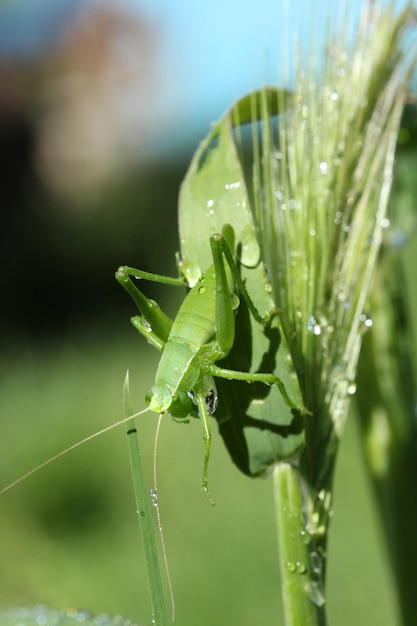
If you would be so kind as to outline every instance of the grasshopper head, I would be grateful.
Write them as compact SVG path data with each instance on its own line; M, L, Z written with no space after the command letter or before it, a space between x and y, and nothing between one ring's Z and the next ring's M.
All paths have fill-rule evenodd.
M153 412L160 413L169 412L172 417L185 418L194 413L194 406L191 397L187 393L180 391L174 392L165 383L157 383L146 393L145 400L147 405Z
M170 407L173 401L173 395L170 389L165 385L160 383L152 386L150 390L146 393L145 399L147 406L153 411L157 413L163 413L167 411Z

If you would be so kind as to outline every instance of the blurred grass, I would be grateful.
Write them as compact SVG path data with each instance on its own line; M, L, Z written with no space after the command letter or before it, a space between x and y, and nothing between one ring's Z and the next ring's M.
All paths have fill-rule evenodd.
M0 497L0 602L1 606L45 603L54 608L80 607L98 613L120 614L140 622L150 622L150 606L130 478L125 435L123 427L83 446ZM189 425L174 424L168 417L164 420L158 455L159 500L177 607L178 623L199 625L273 623L280 599L270 480L250 480L239 473L231 464L215 431L209 481L217 505L211 508L205 502L199 488L203 446L200 425L196 420ZM19 346L12 355L2 354L0 400L2 436L0 442L1 482L2 486L61 449L122 417L121 392L126 367L131 370L131 386L135 408L142 409L144 392L151 383L159 355L129 328L119 335L113 329L127 329L127 319L115 319L112 328L88 329L48 348ZM369 486L365 474L353 421L349 421L343 442L335 485L335 509L331 532L328 580L329 620L336 626L348 626L353 622L392 625L395 614L394 600ZM147 414L137 420L144 459L151 480L152 453L156 416Z

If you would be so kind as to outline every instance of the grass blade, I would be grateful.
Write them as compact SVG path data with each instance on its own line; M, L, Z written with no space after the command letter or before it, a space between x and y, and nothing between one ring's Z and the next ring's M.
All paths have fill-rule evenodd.
M141 533L145 558L153 612L152 623L158 626L165 626L169 623L167 613L163 583L160 570L152 513L150 495L145 482L135 421L132 419L127 422L127 431L129 452L138 519ZM124 414L126 418L133 414L131 403L129 384L129 376L127 372L124 384L123 393L123 402Z

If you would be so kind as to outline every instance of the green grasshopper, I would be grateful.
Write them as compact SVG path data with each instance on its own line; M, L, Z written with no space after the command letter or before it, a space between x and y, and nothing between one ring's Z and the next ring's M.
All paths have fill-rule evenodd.
M274 308L262 316L255 306L243 282L233 257L234 243L234 231L230 225L224 225L221 234L213 234L210 239L213 263L186 295L174 321L170 320L160 309L156 303L145 296L134 284L131 278L144 279L167 284L184 286L185 282L182 278L170 278L148 273L128 266L121 266L116 273L117 280L128 292L140 310L141 316L132 317L132 324L153 346L162 352L154 383L145 398L148 408L157 413L168 412L174 419L187 420L191 417L200 417L202 426L205 449L202 478L202 487L207 499L211 500L208 488L207 474L211 444L210 416L216 411L218 401L214 377L251 383L259 382L270 386L277 385L287 405L292 409L301 410L290 399L281 380L274 373L245 372L222 368L215 364L230 353L234 343L235 333L235 314L240 304L239 293L255 320L266 328L277 312Z

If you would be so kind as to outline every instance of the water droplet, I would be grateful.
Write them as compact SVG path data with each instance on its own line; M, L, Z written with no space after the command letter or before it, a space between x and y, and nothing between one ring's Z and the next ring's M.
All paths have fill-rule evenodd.
M157 491L155 489L151 489L150 488L149 493L151 500L151 506L155 507L159 506L158 505Z
M360 329L362 333L365 333L371 329L373 325L373 320L364 313L362 313L359 318L361 325Z
M305 529L301 529L303 530L300 530L300 536L301 540L304 545L308 545L309 544L311 539L309 534Z
M306 593L310 601L316 606L323 606L325 603L325 597L323 591L322 586L319 582L315 581L310 581L304 586L304 590Z
M198 294L201 295L205 294L207 290L207 287L205 286L200 286L198 290Z
M317 551L313 551L310 556L311 562L312 571L317 575L321 575L323 567L323 560L322 558Z
M298 561L296 563L296 572L300 574L302 574L306 572L306 566L304 562Z
M151 332L152 330L152 329L149 323L144 316L141 316L140 320L141 322L141 324L147 332Z
M225 183L225 188L226 190L237 189L240 187L240 181L237 181L237 182L226 184Z
M341 302L343 303L346 302L345 284L341 283L337 286L337 299Z
M231 302L232 310L237 310L240 304L240 298L236 295L238 294L232 294L231 297Z
M296 564L292 561L288 561L286 565L288 570L292 573L294 573L296 570Z
M214 206L214 201L215 200L212 199L208 200L207 204L207 208L210 208Z
M328 166L326 162L321 162L319 165L320 173L323 175L327 174L328 170Z
M307 331L317 336L321 334L321 327L313 316L311 316L307 321Z
M295 200L295 198L290 198L288 201L288 208L291 209L300 209L301 207L300 203Z
M356 383L352 382L348 385L347 392L349 395L353 395L356 393L356 389L357 389Z
M335 219L334 221L335 225L340 225L341 221L343 215L341 211L337 211L335 215Z
M388 228L390 225L390 220L387 218L385 218L381 220L381 227L384 228Z

